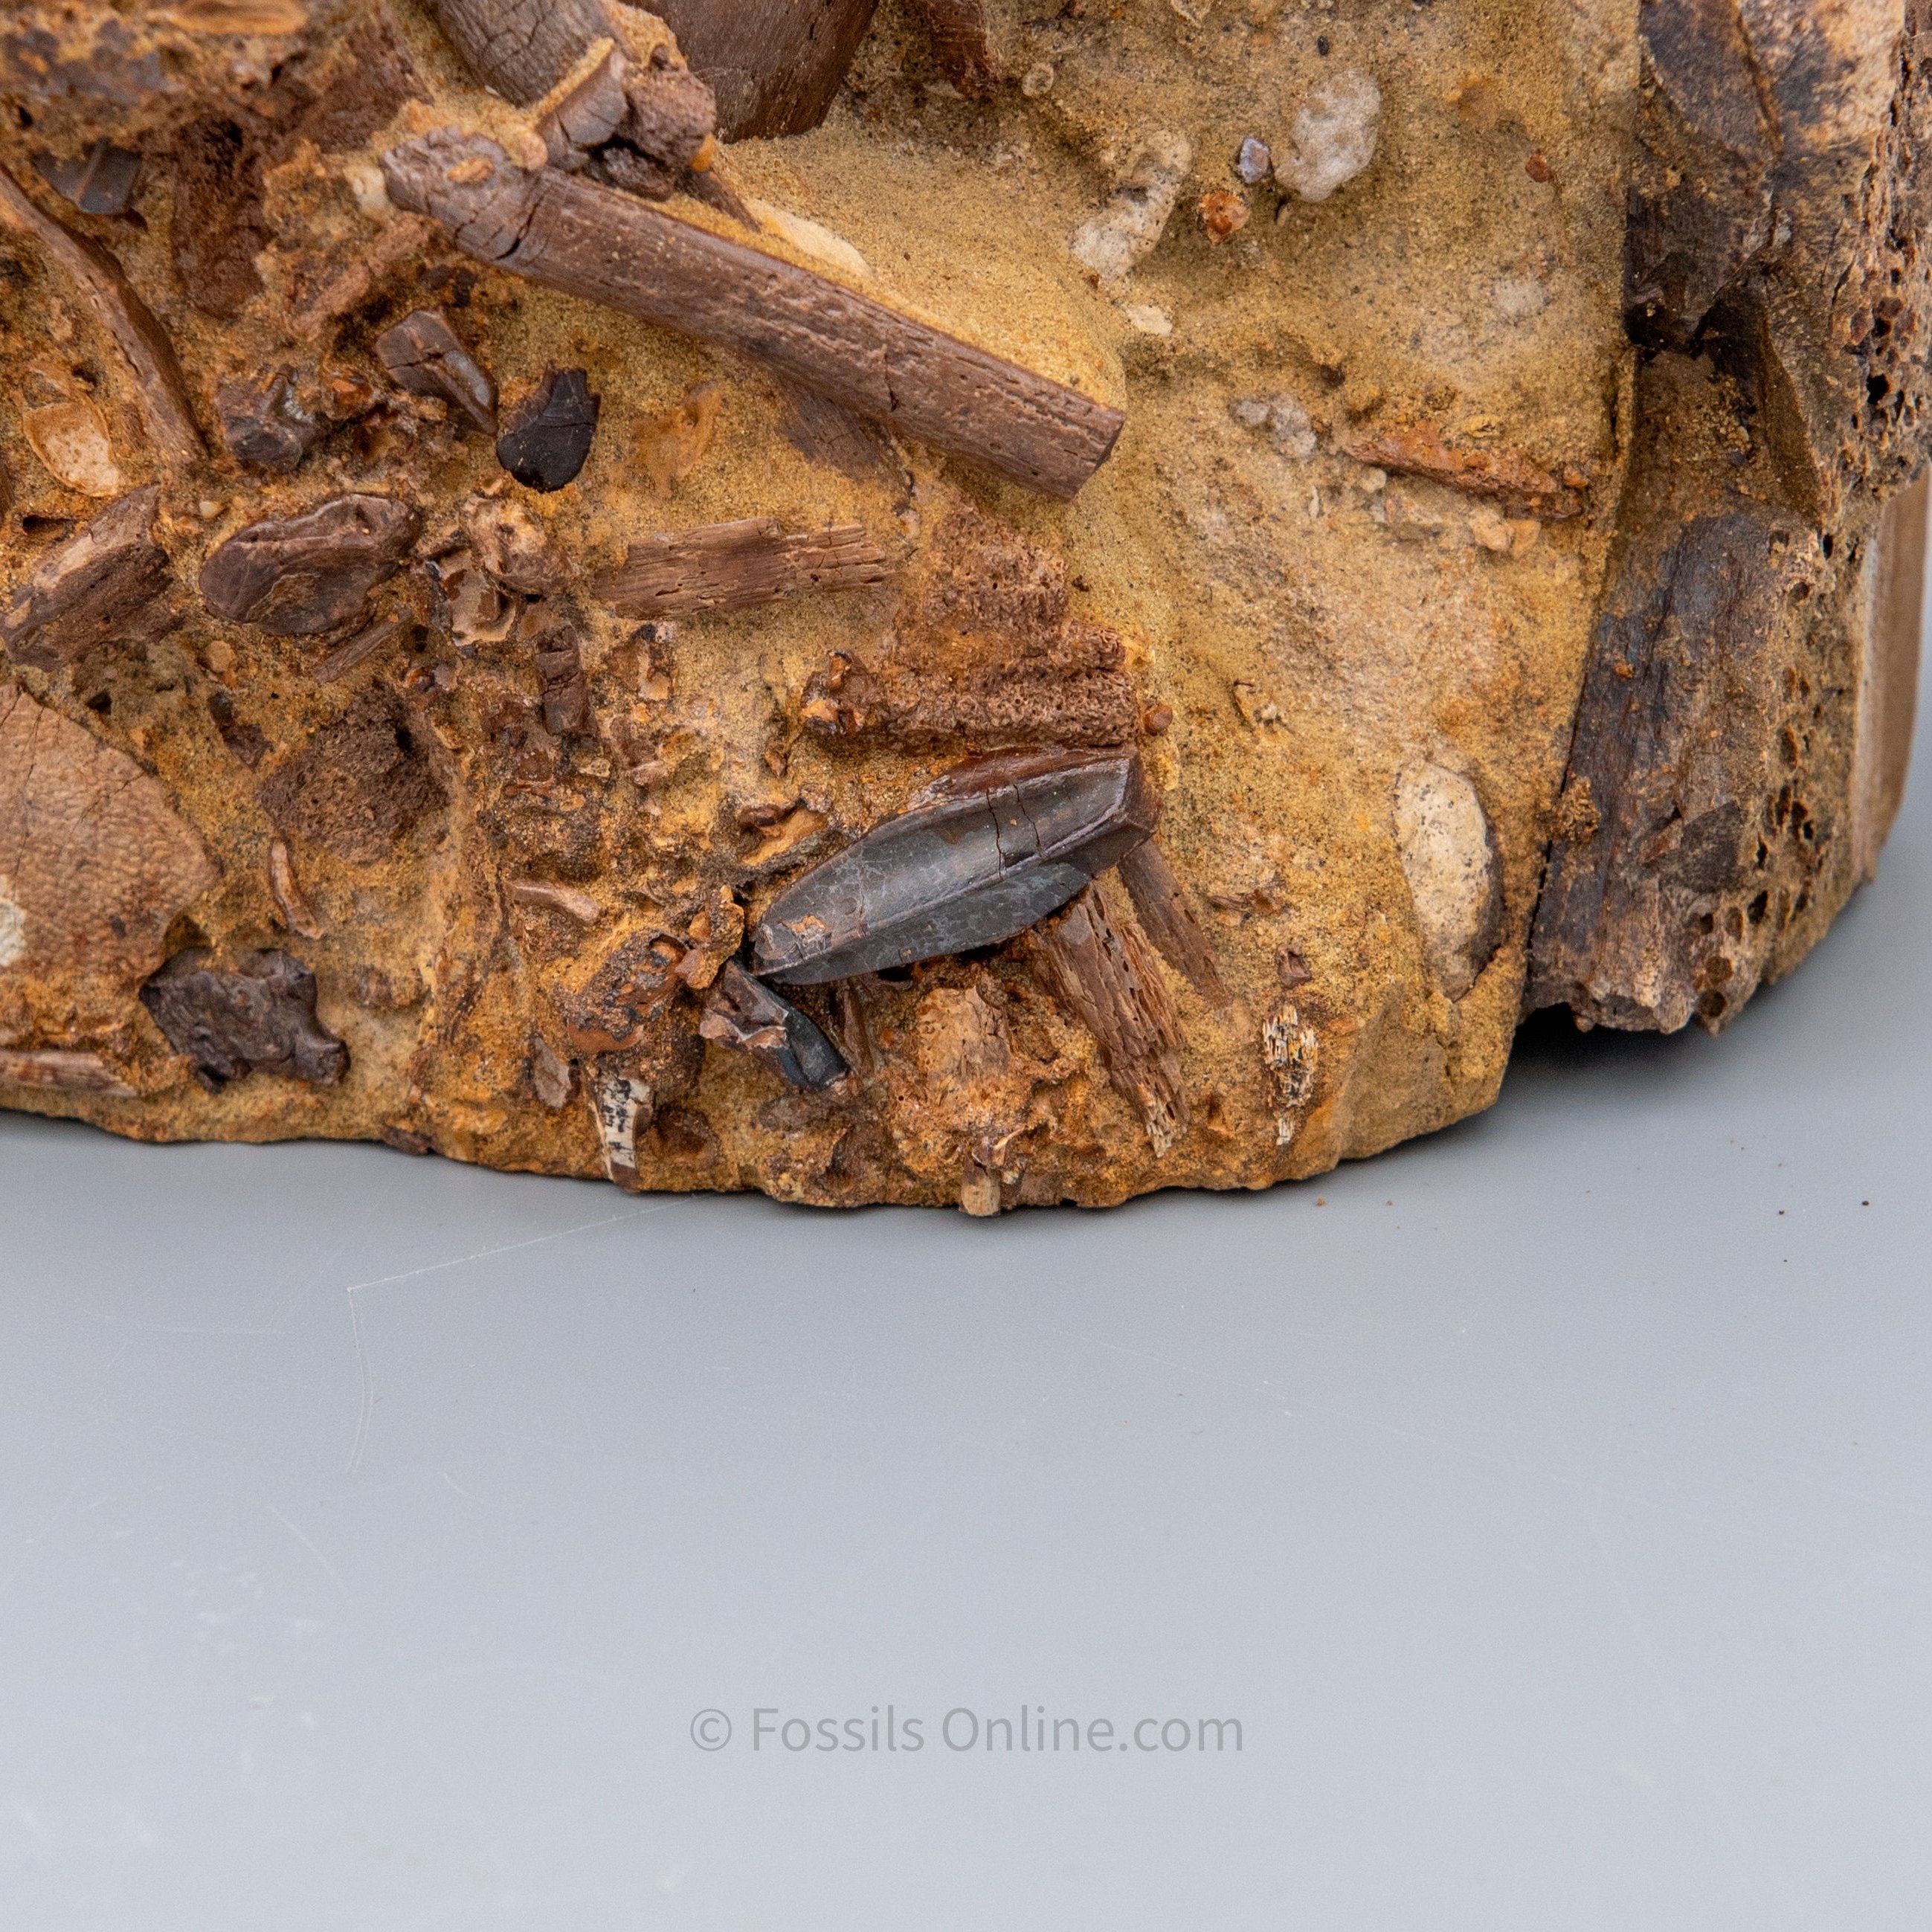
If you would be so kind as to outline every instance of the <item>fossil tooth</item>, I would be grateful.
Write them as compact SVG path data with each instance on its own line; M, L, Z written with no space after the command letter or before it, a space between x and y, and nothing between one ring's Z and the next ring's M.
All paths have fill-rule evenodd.
M376 338L376 349L392 379L402 388L417 394L439 398L463 412L478 428L494 435L497 428L495 386L438 310L418 308Z
M812 984L1000 942L1054 910L1152 832L1159 803L1136 757L1028 752L972 760L940 778L907 812L886 821L788 887L770 907L754 935L754 970L784 984Z
M544 494L560 490L576 479L588 457L598 421L602 398L589 390L585 370L549 369L533 393L508 413L496 444L497 460L518 482Z
M701 1037L752 1054L770 1066L794 1087L817 1089L831 1084L848 1072L847 1064L828 1037L809 1017L752 977L734 962L724 967L710 991L699 1028Z

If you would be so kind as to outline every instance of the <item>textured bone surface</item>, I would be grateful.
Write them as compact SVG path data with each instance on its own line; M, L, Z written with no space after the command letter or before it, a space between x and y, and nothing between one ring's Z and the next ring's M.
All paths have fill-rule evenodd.
M1718 1028L1804 954L1876 866L1905 780L1924 576L1932 0L1572 0L1038 8L1009 0L668 0L663 19L612 0L264 0L193 9L140 0L24 0L0 25L0 1101L147 1138L340 1136L646 1189L757 1188L790 1202L1012 1206L1306 1177L1488 1105L1525 1012L1560 1006L1592 1026Z

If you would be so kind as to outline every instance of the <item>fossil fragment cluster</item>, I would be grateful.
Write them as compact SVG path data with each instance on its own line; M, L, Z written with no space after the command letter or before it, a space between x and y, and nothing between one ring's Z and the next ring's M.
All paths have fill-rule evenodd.
M1805 952L1876 860L1904 784L1924 573L1928 93L1922 0L1454 0L1018 4L1017 0L28 0L0 28L0 1100L147 1137L335 1136L648 1188L753 1188L810 1203L955 1202L971 1211L1309 1175L1486 1105L1526 1011L1564 1006L1588 1025L1718 1028Z

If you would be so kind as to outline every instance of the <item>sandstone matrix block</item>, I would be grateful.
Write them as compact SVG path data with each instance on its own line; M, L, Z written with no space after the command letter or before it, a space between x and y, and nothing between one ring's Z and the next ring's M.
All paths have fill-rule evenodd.
M646 1190L755 1188L800 1203L953 1203L971 1212L1309 1177L1487 1106L1526 1013L1562 1006L1587 1026L1723 1028L1758 986L1796 967L1877 860L1905 778L1923 583L1931 0L1140 1L1041 8L1013 0L668 0L662 16L602 0L27 0L0 30L0 1102L147 1138L344 1137Z

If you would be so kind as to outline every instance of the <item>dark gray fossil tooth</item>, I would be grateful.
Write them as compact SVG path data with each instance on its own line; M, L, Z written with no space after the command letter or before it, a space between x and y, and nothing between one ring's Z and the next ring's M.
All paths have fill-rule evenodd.
M125 214L131 206L142 158L138 152L124 149L104 138L97 140L86 156L70 159L44 152L32 156L33 164L43 178L80 210L89 214L117 216Z
M524 486L543 493L561 489L576 478L587 459L598 420L602 397L589 390L586 371L581 369L548 370L535 391L506 416L495 448L500 464Z
M754 970L784 984L813 984L1002 942L1055 910L1152 832L1160 802L1136 757L1127 753L1082 754L1052 752L1008 754L971 760L942 776L900 815L886 821L790 886L772 902L754 934Z
M802 1088L823 1088L844 1076L849 1070L845 1061L823 1031L805 1014L754 979L734 962L724 966L712 987L698 1029L701 1036L752 1054L773 1067L790 1084Z

